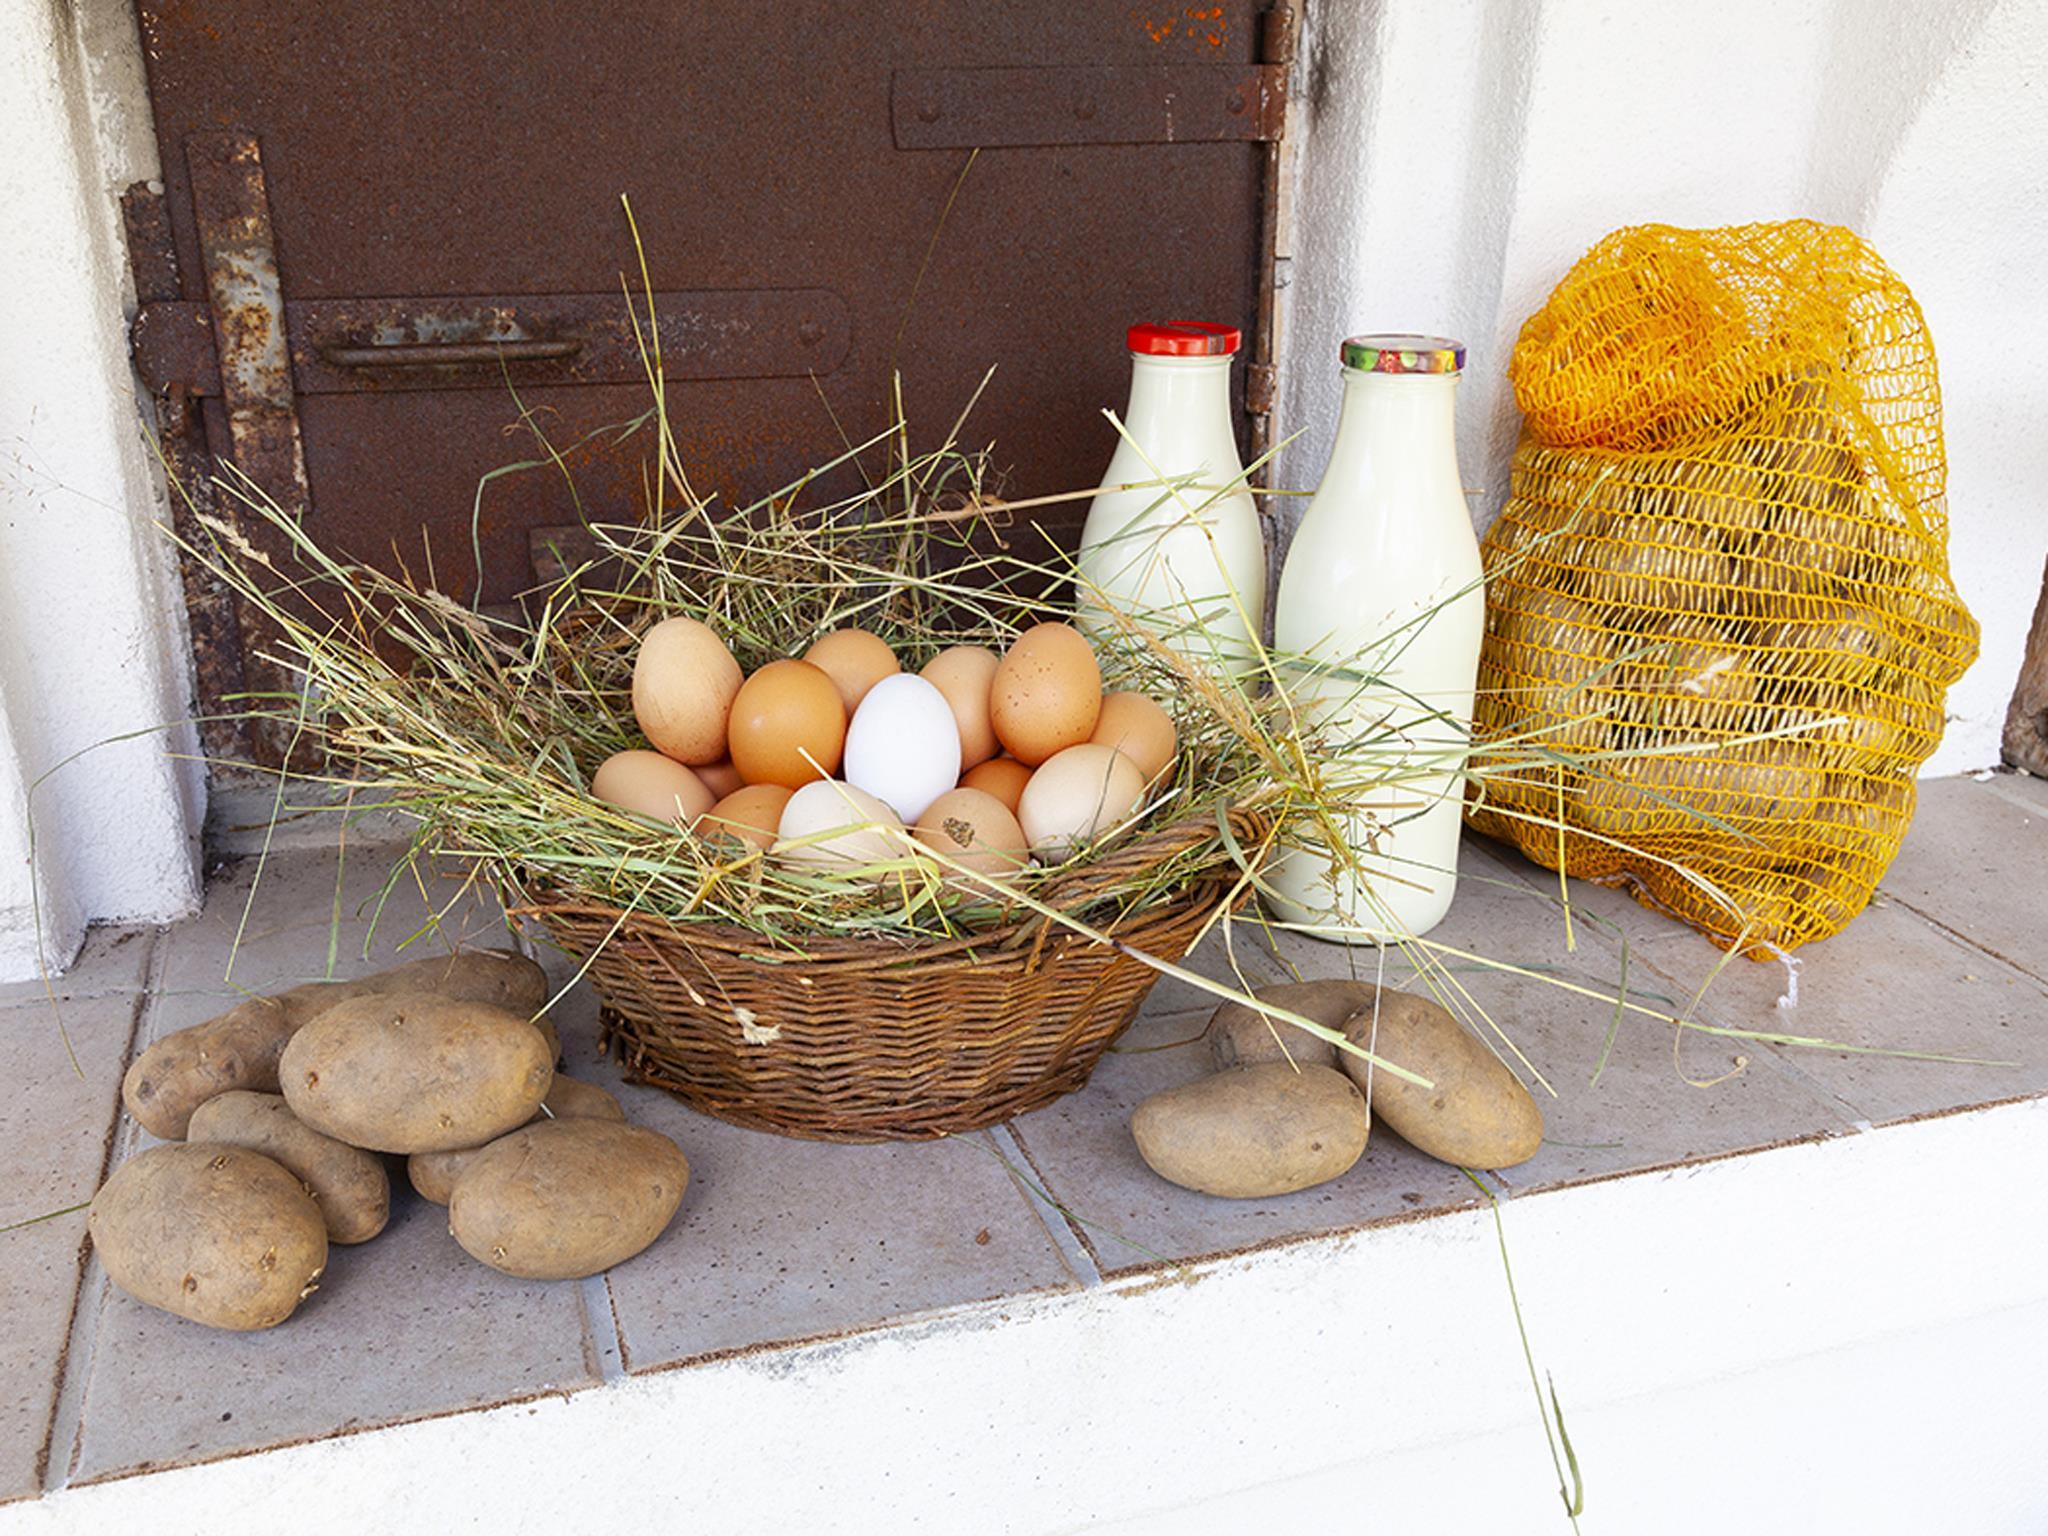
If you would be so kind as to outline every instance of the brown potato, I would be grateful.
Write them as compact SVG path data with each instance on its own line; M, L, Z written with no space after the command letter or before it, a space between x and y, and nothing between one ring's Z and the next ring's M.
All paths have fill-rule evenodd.
M150 1134L169 1140L184 1139L192 1112L213 1095L236 1089L276 1091L278 1058L294 1033L323 1009L341 1000L329 984L315 984L269 998L252 998L212 1020L173 1033L153 1043L136 1057L124 1077L121 1095L129 1112Z
M88 1228L104 1269L115 1284L141 1302L212 1327L246 1331L272 1327L285 1320L316 1287L327 1261L328 1241L319 1206L300 1180L273 1159L243 1148L203 1142L145 1149L114 1172L92 1201Z
M1564 570L1560 576L1594 609L1713 611L1724 600L1733 569L1716 533L1675 517L1653 515L1631 508L1610 515L1591 511L1555 544L1553 557Z
M557 1073L539 1111L527 1125L550 1119L592 1118L625 1121L625 1113L614 1096L603 1088ZM447 1205L455 1181L483 1147L475 1147L450 1151L412 1154L407 1160L408 1177L416 1193L433 1204Z
M209 1099L193 1113L188 1131L191 1141L241 1147L270 1157L305 1184L319 1205L330 1243L355 1244L374 1238L388 1222L391 1183L380 1158L314 1130L297 1119L281 1095L232 1090Z
M465 1250L492 1268L526 1279L568 1279L596 1274L640 1253L660 1235L677 1209L689 1179L689 1162L671 1140L653 1131L604 1119L567 1119L525 1127L479 1151L454 1185L449 1206L450 1231Z
M1560 592L1518 585L1510 576L1491 583L1485 619L1490 672L1496 677L1496 692L1480 701L1502 728L1526 736L1530 756L1546 751L1574 758L1601 751L1608 746L1608 724L1617 636L1602 623L1592 605Z
M1271 1020L1244 1004L1226 1001L1212 1017L1206 1033L1214 1066L1221 1070L1276 1061L1335 1067L1339 1053L1338 1046L1278 1020ZM1259 989L1254 994L1260 1001L1291 1011L1335 1030L1372 997L1372 984L1334 980L1276 985Z
M1704 619L1688 619L1683 626L1668 623L1660 634L1626 645L1612 675L1609 707L1616 718L1671 734L1676 741L1689 743L1716 739L1716 735L1741 735L1759 728L1756 711L1761 686L1751 653L1717 626Z
M286 1043L296 1031L329 1008L359 996L426 989L454 999L496 1005L527 1016L536 1015L550 997L547 976L536 963L509 950L466 950L454 955L431 956L356 980L306 984L269 998L252 998L210 1021L170 1034L142 1051L123 1078L123 1099L131 1115L151 1134L169 1140L184 1139L192 1111L215 1094L238 1088L271 1094L279 1090L278 1061ZM560 1053L552 1025L539 1024Z
M531 1018L545 1006L552 992L545 971L532 959L508 949L465 949L453 954L426 957L364 979L379 993L428 991L452 1000L492 1005Z
M359 1148L406 1154L477 1146L527 1121L552 1085L552 1062L545 1038L524 1016L484 1004L455 1002L428 992L357 998L328 1010L297 1033L286 1047L280 1063L280 1084L294 1114L315 1129Z
M624 1121L627 1117L617 1098L608 1090L598 1085L557 1073L535 1119L576 1119L585 1118Z
M1541 1113L1532 1095L1493 1052L1438 1003L1413 994L1384 990L1345 1023L1347 1038L1380 1058L1430 1079L1431 1088L1409 1083L1346 1051L1342 1067L1369 1094L1369 1109L1380 1122L1419 1151L1459 1167L1495 1169L1522 1163L1537 1153L1544 1132Z
M1370 1125L1362 1096L1345 1074L1326 1067L1293 1067L1282 1061L1229 1070L1149 1097L1136 1108L1130 1127L1142 1158L1157 1174L1184 1188L1230 1198L1258 1198L1294 1192L1339 1177L1353 1166L1365 1148Z

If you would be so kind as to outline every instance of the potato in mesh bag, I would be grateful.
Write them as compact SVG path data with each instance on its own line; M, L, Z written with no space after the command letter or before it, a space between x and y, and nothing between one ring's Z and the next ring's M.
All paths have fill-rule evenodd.
M1497 602L1486 611L1487 643L1498 657L1504 676L1499 694L1518 713L1530 756L1588 754L1606 750L1609 738L1607 715L1610 703L1602 685L1611 684L1614 659L1613 636L1601 627L1591 607L1567 595L1538 589L1517 594L1517 600Z
M1683 628L1649 635L1628 649L1617 667L1614 693L1617 716L1678 741L1712 739L1755 731L1752 717L1760 692L1750 653L1723 630L1708 623L1686 623Z
M1525 419L1507 502L1484 540L1490 607L1475 724L1483 752L1557 718L1556 693L1573 688L1606 709L1606 747L1571 772L1496 779L1470 813L1476 829L1514 841L1536 861L1612 885L1758 957L1838 930L1866 901L1911 817L1913 772L1940 740L1942 694L1975 656L1976 626L1949 581L1938 381L1924 320L1906 287L1853 232L1799 221L1700 231L1654 226L1621 231L1592 248L1523 328L1509 370ZM1573 617L1575 671L1529 640L1563 610ZM1597 683L1585 675L1587 621L1607 635ZM1600 738L1599 721L1577 718L1567 739L1583 751Z
M1551 559L1570 573L1569 592L1590 603L1631 610L1652 609L1676 612L1713 611L1732 580L1732 567L1717 538L1677 519L1634 512L1588 512L1578 527L1560 541Z

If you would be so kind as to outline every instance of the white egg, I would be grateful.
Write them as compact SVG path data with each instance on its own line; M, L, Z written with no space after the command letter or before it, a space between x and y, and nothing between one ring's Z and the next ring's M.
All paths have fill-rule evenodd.
M854 786L832 780L814 780L795 791L782 809L772 856L789 864L841 868L899 863L911 852L900 821L886 804Z
M933 684L914 674L900 673L878 680L862 699L847 730L842 770L847 783L879 798L906 823L915 822L936 798L957 786L961 768L961 741L958 723L946 696Z

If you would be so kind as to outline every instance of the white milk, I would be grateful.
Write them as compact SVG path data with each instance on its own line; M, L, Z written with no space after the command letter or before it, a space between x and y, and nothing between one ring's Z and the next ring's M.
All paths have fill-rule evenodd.
M1263 622L1267 555L1253 498L1245 491L1230 410L1230 371L1240 335L1235 328L1175 322L1131 327L1132 386L1122 436L1101 482L1112 487L1193 474L1192 486L1101 491L1091 504L1082 537L1078 569L1119 609L1178 648L1240 674L1250 665L1249 637ZM1095 640L1117 633L1103 606L1085 591L1077 605L1077 622Z
M1463 347L1436 337L1361 337L1343 344L1344 399L1333 454L1287 556L1274 614L1276 648L1373 675L1373 685L1322 675L1292 685L1334 753L1358 751L1398 780L1368 799L1346 838L1365 875L1332 863L1320 850L1284 850L1267 879L1284 899L1270 903L1282 921L1309 925L1319 939L1378 941L1422 934L1442 920L1453 896L1463 795L1456 759L1468 744L1484 615L1480 558L1456 460L1453 403Z

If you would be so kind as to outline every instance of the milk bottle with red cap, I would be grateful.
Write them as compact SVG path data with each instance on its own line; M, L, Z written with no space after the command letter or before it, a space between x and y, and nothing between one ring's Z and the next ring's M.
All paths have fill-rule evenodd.
M1287 556L1276 599L1275 648L1315 660L1313 668L1288 668L1288 684L1325 759L1342 759L1331 780L1377 776L1386 786L1366 796L1345 828L1351 863L1310 846L1283 849L1266 875L1276 915L1324 939L1380 941L1423 934L1443 918L1454 891L1463 798L1462 762L1468 749L1483 621L1481 562L1455 456L1454 397L1465 349L1454 341L1422 336L1364 336L1342 343L1343 401L1333 453Z
M1076 615L1082 627L1098 638L1120 632L1104 605L1113 606L1181 651L1238 674L1250 666L1252 637L1262 626L1267 562L1258 514L1245 486L1230 413L1230 369L1241 338L1236 327L1196 322L1132 325L1126 337L1132 360L1132 386L1121 437L1086 519L1080 554L1081 592Z

